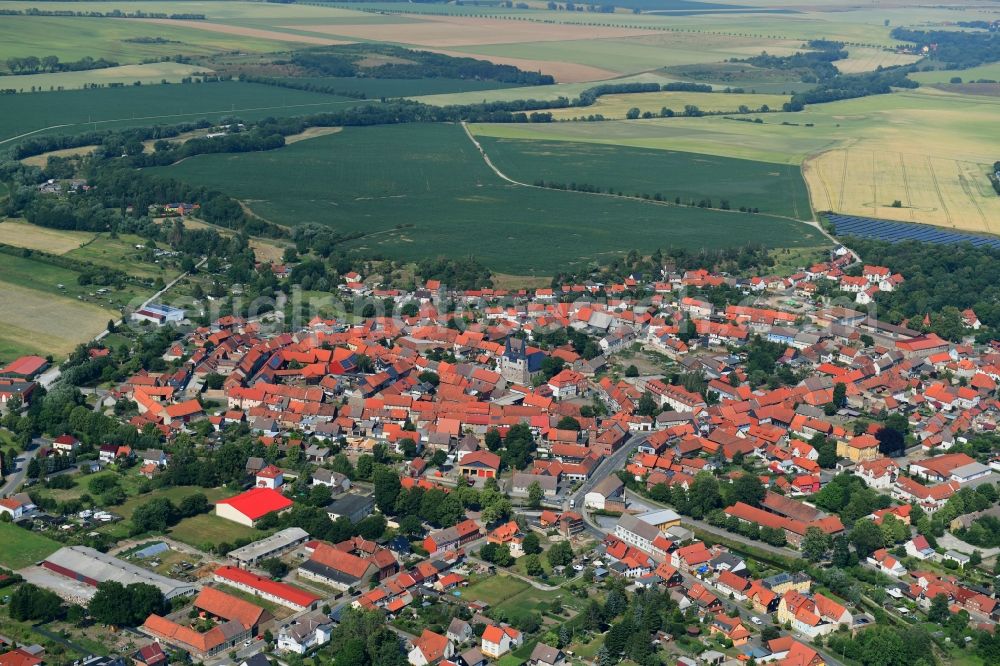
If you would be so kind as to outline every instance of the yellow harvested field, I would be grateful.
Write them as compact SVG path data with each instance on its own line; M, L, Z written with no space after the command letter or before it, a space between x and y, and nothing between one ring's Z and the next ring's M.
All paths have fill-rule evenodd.
M840 72L848 74L874 71L879 67L888 67L911 64L920 60L922 56L897 53L877 48L865 47L851 47L848 51L848 58L833 63Z
M224 34L293 43L301 43L317 45L334 45L352 43L349 41L317 37L305 35L288 33L278 31L215 23L199 20L167 19L126 19L134 21L140 21L164 25L171 25L197 29ZM291 29L301 29L301 26L291 26Z
M988 165L901 150L894 151L856 147L829 151L806 161L803 170L815 209L912 222L918 222L970 231L1000 233L1000 199L993 190L986 177ZM898 208L891 205L897 200L902 204Z
M277 245L277 244L257 239L253 239L248 242L254 253L255 257L257 261L275 264L283 262L284 247Z
M642 112L650 112L657 117L664 106L680 115L689 104L707 112L738 112L741 106L746 106L750 111L755 111L766 105L770 109L780 109L783 103L788 101L789 96L770 94L735 93L705 93L676 91L647 93L615 94L600 96L592 106L578 107L551 110L554 119L570 119L600 114L609 119L624 119L629 109L637 108Z
M0 324L0 346L13 345L36 347L45 353L63 356L69 353L80 343L100 333L115 313L93 305L81 303L69 298L47 294L10 283L0 283L0 312L5 313Z
M656 33L648 29L582 25L578 24L556 24L461 16L421 16L410 16L418 20L409 23L391 24L335 24L303 26L283 26L289 28L304 29L318 33L432 47L479 46L493 44L506 44L635 37Z
M46 167L47 163L49 157L61 157L63 158L91 154L96 148L95 144L88 146L84 146L51 151L22 159L21 162L27 165L42 168Z
M285 141L286 145L309 139L332 134L338 133L343 129L340 127L311 127L298 134L286 136Z
M95 237L95 233L58 230L41 227L19 220L6 220L0 224L0 243L11 246L43 251L52 254L61 255L78 248Z

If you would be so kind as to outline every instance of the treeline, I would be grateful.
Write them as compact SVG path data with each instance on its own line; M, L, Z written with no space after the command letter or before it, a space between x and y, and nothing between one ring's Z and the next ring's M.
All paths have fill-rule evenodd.
M35 56L19 57L11 57L6 60L7 67L11 74L20 75L53 72L81 71L115 67L120 63L102 58L95 59L88 55L76 61L61 62L55 54L39 58Z
M663 203L670 203L671 199L659 192L653 194L641 193L625 194L620 190L583 183L569 182L568 184L540 179L533 182L533 186L558 190L602 194L621 197L638 199ZM682 201L681 197L677 196L672 200L674 205L724 210L728 211L733 209L728 199L720 199L718 206L713 205L712 198L704 197L698 200L690 199L686 202ZM760 208L741 206L737 209L741 212L758 213Z
M416 272L423 281L430 280L438 280L450 288L463 290L470 289L477 289L492 286L492 272L485 266L473 257L458 258L438 257L422 259L418 262Z
M895 39L914 43L920 51L926 46L931 58L943 64L945 69L965 69L982 64L1000 61L1000 33L992 32L977 32L933 30L927 31L898 27L891 32L891 36Z
M968 245L947 245L927 244L910 241L895 244L867 239L852 239L850 245L867 263L884 265L904 276L906 280L893 291L879 294L883 306L880 317L897 324L907 319L909 327L920 330L926 328L947 339L958 340L973 332L963 327L961 310L972 307L984 327L976 334L978 339L988 341L1000 326L1000 251ZM924 327L923 320L928 313L932 322L929 327Z
M816 87L804 92L794 94L789 102L783 105L784 111L801 111L806 104L815 104L875 95L890 93L893 87L914 89L920 85L908 77L909 68L890 68L866 73L838 75L822 82Z
M159 18L193 20L204 20L207 15L192 13L179 13L171 14L139 11L127 12L116 9L108 12L90 11L56 10L44 10L36 8L29 8L24 10L4 8L0 10L0 15L17 16L40 16L63 17L108 18Z
M848 53L844 48L844 43L825 40L812 40L806 44L812 50L801 52L786 56L774 56L765 52L760 55L744 59L732 59L728 62L745 63L761 68L800 72L802 82L816 82L836 77L840 71L831 63L848 57Z
M124 131L108 130L97 130L68 135L46 135L30 137L18 143L12 150L13 159L18 160L48 152L84 146L104 144L111 136L120 135L139 143L143 141L173 138L181 134L199 129L207 129L215 126L210 121L203 119L195 122L180 123L176 125L133 128Z
M545 85L554 83L554 77L536 72L524 71L514 66L498 64L470 57L456 57L425 51L412 50L388 45L367 45L362 48L352 45L340 47L328 47L300 51L293 54L288 62L315 74L326 76L410 79L445 78L489 80L520 85ZM372 66L363 64L364 60L373 55L400 59L406 62L388 62Z

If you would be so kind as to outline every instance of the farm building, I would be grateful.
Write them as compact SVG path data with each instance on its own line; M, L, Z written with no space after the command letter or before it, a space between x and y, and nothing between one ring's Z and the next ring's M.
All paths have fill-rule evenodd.
M194 593L195 586L165 577L120 559L85 546L69 546L58 550L40 564L44 569L82 584L81 588L95 588L100 582L115 581L125 585L136 583L146 583L157 587L168 600L179 596ZM80 592L81 596L92 597L96 589ZM59 593L63 590L62 586L53 585L53 591ZM45 580L40 580L39 585L45 586Z
M45 358L37 356L22 356L0 369L0 376L26 380L31 380L48 368L49 364Z
M240 566L249 567L264 559L278 556L293 549L307 540L309 535L305 530L297 527L289 527L270 536L229 552L227 556L237 561Z
M198 595L193 605L203 616L216 620L216 624L204 632L151 613L140 629L149 636L188 652L199 661L232 648L256 634L261 626L271 621L272 617L265 609L211 587L205 587Z
M280 604L297 611L313 610L320 600L318 596L283 582L275 581L235 567L223 566L213 571L213 576L216 582L222 583L236 588L272 602Z
M160 326L172 323L179 323L183 321L185 317L185 310L161 304L155 304L151 303L131 314L131 320L139 322L148 321Z
M216 515L253 528L257 521L270 513L281 512L288 509L293 505L292 501L277 491L267 488L253 488L239 495L217 502L216 507Z

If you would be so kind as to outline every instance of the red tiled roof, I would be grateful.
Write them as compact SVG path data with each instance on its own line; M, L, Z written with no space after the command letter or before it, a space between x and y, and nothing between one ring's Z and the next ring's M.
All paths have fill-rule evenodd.
M236 567L228 566L222 566L214 572L215 576L245 585L304 607L309 606L318 601L320 597L285 583L274 581Z

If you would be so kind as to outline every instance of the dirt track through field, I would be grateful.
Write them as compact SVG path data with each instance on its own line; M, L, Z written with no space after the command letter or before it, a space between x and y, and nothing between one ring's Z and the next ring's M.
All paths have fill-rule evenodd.
M198 20L164 19L125 19L134 21L191 28L226 34L286 42L294 42L318 45L336 45L353 43L349 41L287 33L276 31L214 23ZM292 26L296 29L301 29L301 26Z

